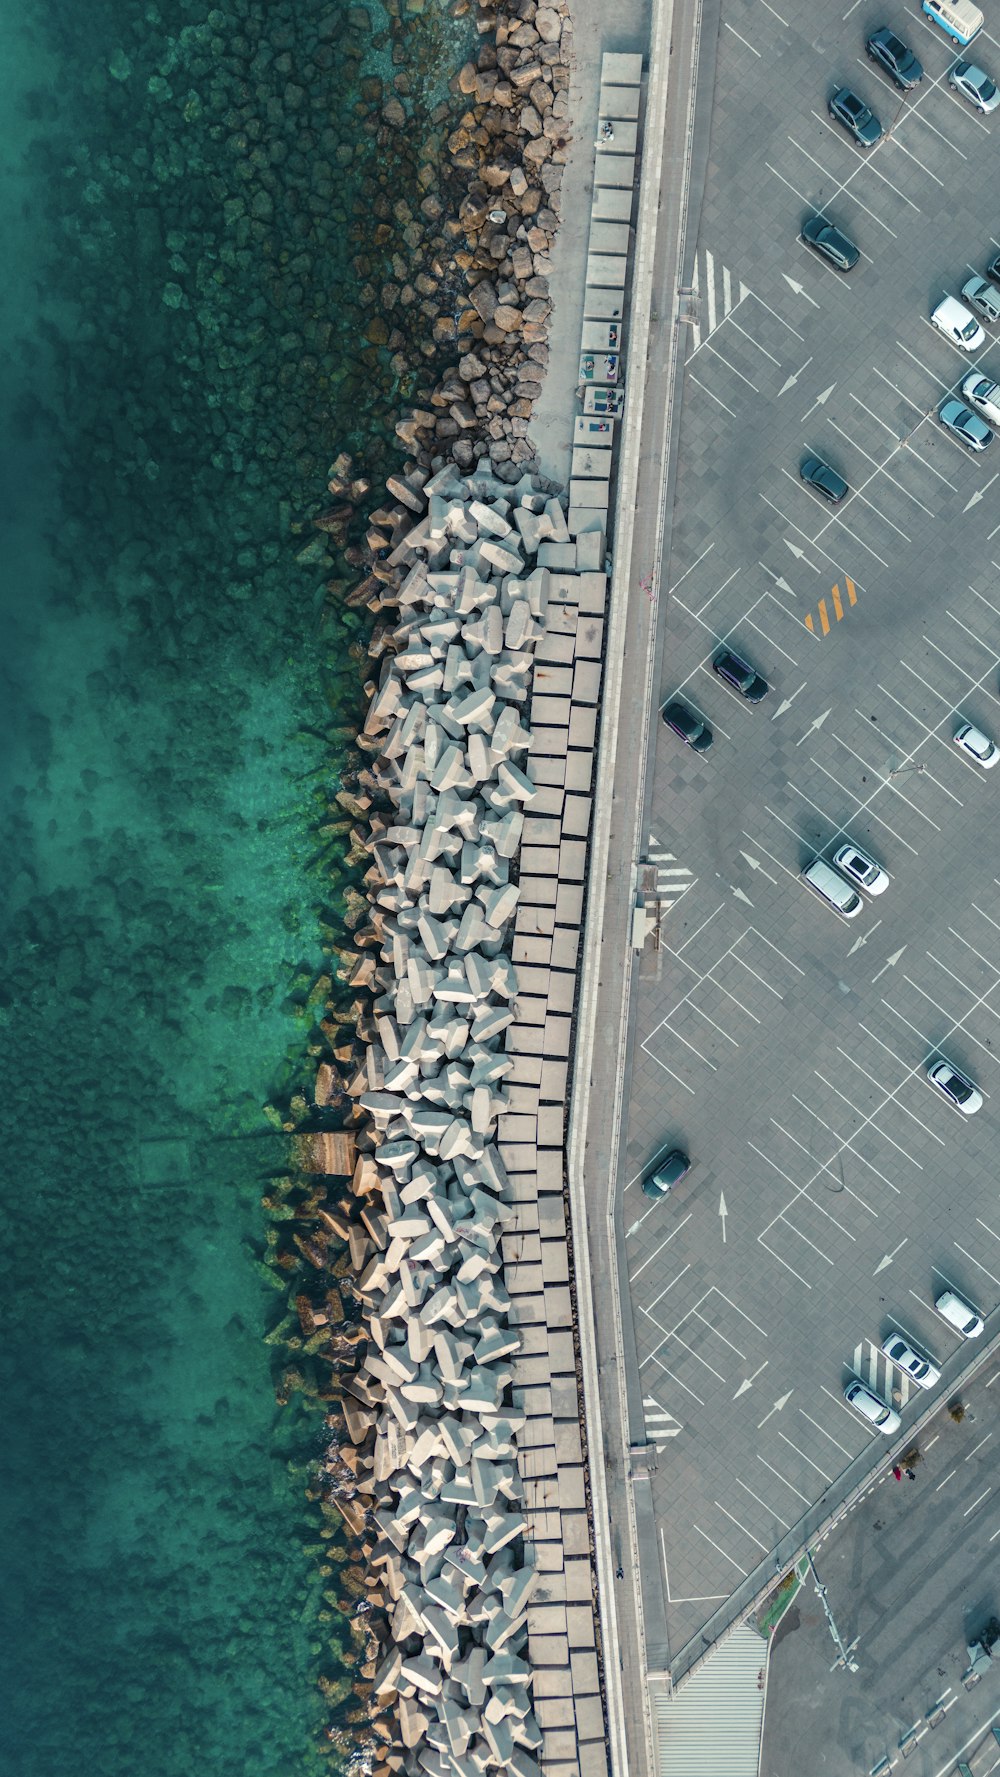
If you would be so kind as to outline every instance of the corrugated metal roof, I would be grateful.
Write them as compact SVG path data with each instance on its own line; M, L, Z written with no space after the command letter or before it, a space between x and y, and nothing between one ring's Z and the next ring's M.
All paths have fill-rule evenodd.
M742 1624L715 1649L698 1669L672 1696L653 1694L654 1727L660 1777L757 1777L765 1694L764 1690L768 1644L754 1629Z

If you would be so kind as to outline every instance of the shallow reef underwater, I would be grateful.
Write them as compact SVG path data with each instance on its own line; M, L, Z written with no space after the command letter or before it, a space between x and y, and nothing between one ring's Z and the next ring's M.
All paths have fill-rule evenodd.
M364 696L366 618L342 601L362 559L366 491L400 463L392 424L448 347L449 282L426 258L426 234L442 211L436 172L454 110L447 79L468 53L470 26L439 4L239 0L220 8L141 0L0 0L5 100L0 138L4 276L0 283L0 857L0 1136L2 1147L3 1634L2 1764L19 1776L275 1776L363 1763L364 1682L345 1607L358 1588L347 1529L310 1483L323 1446L323 1409L309 1357L290 1383L287 1351L264 1337L287 1321L298 1288L261 1200L288 1164L289 1129L306 1113L333 956L351 918L350 820L335 799L356 762L350 745ZM331 509L328 465L346 448L363 477Z

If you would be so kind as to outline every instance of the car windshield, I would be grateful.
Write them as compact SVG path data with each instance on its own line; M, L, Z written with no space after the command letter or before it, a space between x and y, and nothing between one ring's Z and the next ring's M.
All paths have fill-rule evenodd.
M986 78L981 83L979 89L980 96L986 101L992 100L997 90L995 85L990 79Z
M969 339L973 338L978 330L978 324L971 316L968 323L960 329L962 339Z

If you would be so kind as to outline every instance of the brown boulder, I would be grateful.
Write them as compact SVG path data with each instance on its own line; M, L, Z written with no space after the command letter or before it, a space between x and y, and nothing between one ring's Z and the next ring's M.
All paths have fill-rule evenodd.
M403 106L398 98L392 97L383 106L381 114L384 122L394 128L403 129L406 123L406 114Z
M528 142L525 146L522 157L527 164L538 166L549 158L552 149L552 145L547 136L543 135Z
M520 310L508 304L498 304L492 317L493 324L504 333L516 332L521 326L522 320Z
M495 287L489 279L483 279L472 288L469 300L479 316L485 322L489 322L493 319L497 304L497 296Z
M477 91L478 71L474 62L468 61L463 65L457 77L457 84L459 92L464 95L469 96Z
M482 169L481 176L484 182L493 190L500 190L509 180L511 169L510 164L500 161L496 161L488 164Z
M562 22L556 12L546 8L541 8L535 13L534 24L534 29L538 37L547 43L555 43L559 41L562 26Z

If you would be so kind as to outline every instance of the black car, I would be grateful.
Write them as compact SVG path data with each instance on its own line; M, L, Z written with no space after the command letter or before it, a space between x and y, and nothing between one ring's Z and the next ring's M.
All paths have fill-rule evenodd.
M883 132L879 119L856 93L845 87L837 91L829 101L828 108L831 116L842 124L860 145L867 148L873 146L881 139Z
M665 724L695 751L705 751L711 746L713 739L712 731L705 722L691 711L683 704L675 700L666 705L662 713Z
M713 670L728 684L750 703L758 703L768 694L767 682L744 660L730 649L723 649L713 660Z
M642 1192L653 1199L665 1197L674 1186L682 1180L691 1169L691 1160L682 1150L672 1150L660 1165L642 1181Z
M922 65L906 44L887 27L883 27L867 38L866 47L869 57L878 63L890 77L898 88L905 92L913 89L922 79L924 71Z
M831 503L839 503L849 493L848 485L840 475L821 459L815 456L809 456L803 462L800 469L800 477Z
M996 282L1000 283L1000 254L991 259L986 268L987 276Z
M859 249L844 235L821 215L815 214L802 225L801 239L822 256L836 269L845 273L851 270L860 258Z

